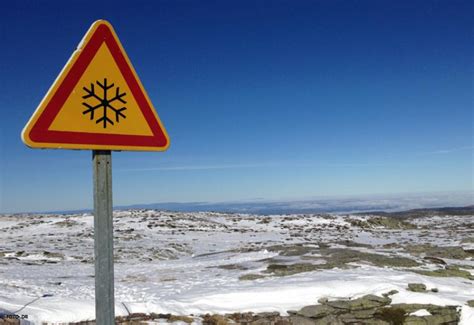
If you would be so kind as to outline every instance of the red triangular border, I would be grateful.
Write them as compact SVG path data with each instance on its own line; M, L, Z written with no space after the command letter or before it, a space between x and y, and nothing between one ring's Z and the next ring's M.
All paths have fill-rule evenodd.
M114 35L110 27L102 22L95 30L87 42L80 51L79 55L52 96L29 133L29 138L36 143L53 143L70 145L79 145L114 146L110 149L116 149L117 146L134 147L153 147L166 148L168 144L168 137L160 124L137 79ZM48 130L54 120L90 63L103 43L106 44L122 74L153 134L151 136L92 133Z

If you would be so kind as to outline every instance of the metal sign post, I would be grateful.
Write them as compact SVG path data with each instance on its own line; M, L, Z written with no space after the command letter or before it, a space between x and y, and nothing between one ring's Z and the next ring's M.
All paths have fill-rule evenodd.
M165 151L169 145L169 138L128 57L111 24L103 19L94 22L26 125L21 134L23 142L32 148L76 149L93 150L94 216L94 232L96 325L113 325L115 321L114 312L114 282L112 190L111 150L124 151Z
M111 151L107 150L93 150L93 157L94 212L94 244L95 266L95 293L96 315L96 324L105 325L112 325L115 323L114 302L113 234L112 185Z

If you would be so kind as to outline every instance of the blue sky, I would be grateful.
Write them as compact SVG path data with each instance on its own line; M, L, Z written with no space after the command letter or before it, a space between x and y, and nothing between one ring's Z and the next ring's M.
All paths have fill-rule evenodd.
M20 140L21 130L92 22L98 19L107 19L112 23L160 116L170 135L171 148L165 153L113 153L114 205L161 202L229 201L259 198L274 199L326 196L473 190L473 5L471 1L129 1L125 2L49 1L9 1L0 3L1 79L0 212L60 210L92 207L91 151L35 150L27 148Z

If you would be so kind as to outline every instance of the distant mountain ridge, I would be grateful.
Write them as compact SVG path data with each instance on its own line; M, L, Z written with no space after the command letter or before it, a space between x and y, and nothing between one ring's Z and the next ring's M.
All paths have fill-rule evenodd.
M172 202L113 206L115 210L146 209L163 210L181 212L214 212L269 215L274 214L349 213L372 213L385 214L397 217L403 217L409 210L411 215L416 215L417 211L434 211L452 213L457 210L461 214L465 211L471 211L474 204L474 192L440 192L438 193L427 193L371 196L361 197L333 197L313 198L294 200L266 200L262 199L242 201L224 202ZM77 209L73 210L50 211L47 213L90 213L93 209Z
M440 215L448 215L452 216L455 215L459 216L470 215L474 215L474 204L469 206L461 207L448 207L434 208L414 209L403 211L395 212L375 211L371 212L357 213L358 214L383 216L401 218L413 218L429 216Z
M357 197L321 198L293 200L279 200L281 201L261 200L213 203L208 202L168 203L143 204L115 207L118 209L152 209L178 211L185 212L210 211L236 213L265 214L263 215L274 214L321 213L351 213L377 211L381 211L386 213L419 209L435 209L449 207L465 207L474 205L474 196L472 192L448 192L444 193L383 195L368 197Z

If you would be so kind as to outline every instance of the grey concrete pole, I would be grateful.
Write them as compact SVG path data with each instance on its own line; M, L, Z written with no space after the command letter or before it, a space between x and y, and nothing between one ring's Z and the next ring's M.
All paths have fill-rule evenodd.
M113 238L112 192L112 180L111 151L105 150L93 150L93 172L94 194L94 231L95 279L96 325L111 325L115 324L114 295Z

